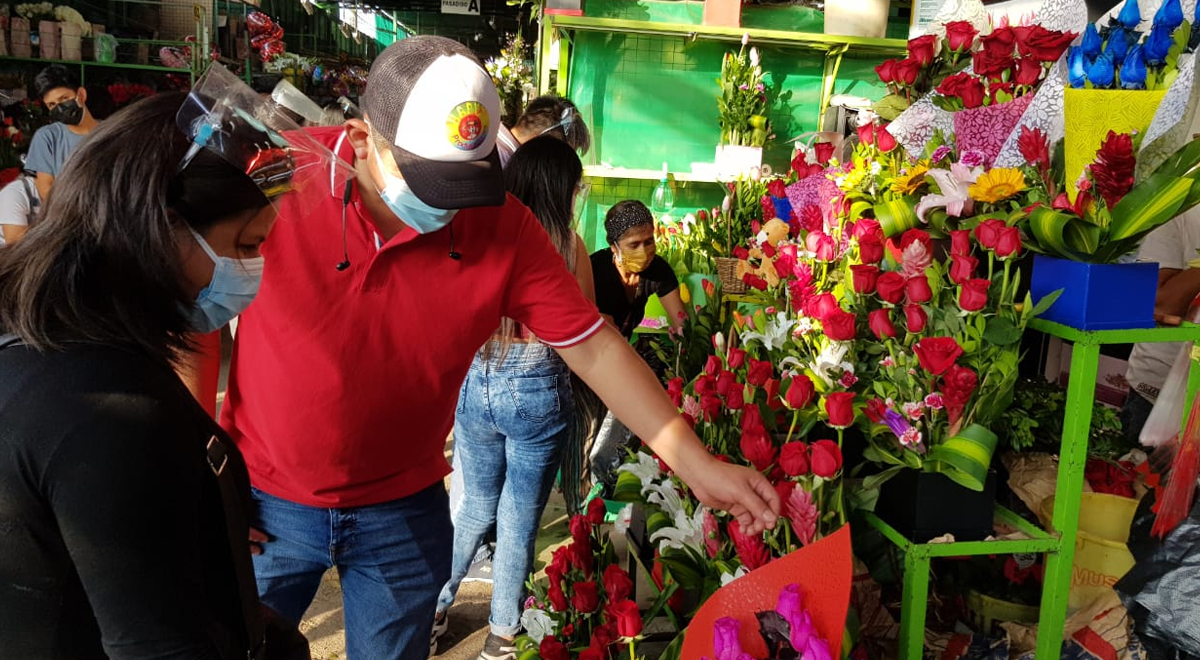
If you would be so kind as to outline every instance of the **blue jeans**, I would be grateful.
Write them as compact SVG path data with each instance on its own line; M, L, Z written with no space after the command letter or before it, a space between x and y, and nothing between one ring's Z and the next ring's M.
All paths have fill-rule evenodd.
M263 554L252 557L261 600L292 621L299 621L312 602L324 573L336 565L342 589L348 657L360 659L426 660L428 653L437 593L449 576L448 552L453 534L449 519L447 496L442 482L415 494L395 501L355 508L337 509L316 508L287 501L255 489L251 491L258 507L256 526L271 539L263 545Z
M448 610L485 534L495 523L497 542L493 563L493 591L489 624L492 633L510 638L519 632L524 585L533 565L536 535L574 413L568 368L552 350L541 344L513 344L504 363L477 355L460 392L454 431L456 455L460 457L464 480L463 501L454 518L454 546L451 574L437 602L438 612Z

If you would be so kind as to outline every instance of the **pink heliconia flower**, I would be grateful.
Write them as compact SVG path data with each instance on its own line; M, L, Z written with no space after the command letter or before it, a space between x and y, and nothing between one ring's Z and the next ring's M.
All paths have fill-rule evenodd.
M717 521L711 510L706 510L703 518L702 529L706 550L710 558L715 558L719 551L721 543L720 533Z
M802 545L807 545L811 543L816 533L816 527L819 516L819 512L813 501L812 494L802 487L798 487L793 490L786 504L786 513L792 524L793 529Z
M901 261L905 278L912 278L925 274L927 268L931 265L932 257L921 241L913 241L903 252Z

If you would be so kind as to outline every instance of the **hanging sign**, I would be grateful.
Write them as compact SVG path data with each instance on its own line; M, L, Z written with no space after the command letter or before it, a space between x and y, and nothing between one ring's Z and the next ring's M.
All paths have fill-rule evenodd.
M480 4L481 0L441 0L441 13L448 14L476 15L480 15Z

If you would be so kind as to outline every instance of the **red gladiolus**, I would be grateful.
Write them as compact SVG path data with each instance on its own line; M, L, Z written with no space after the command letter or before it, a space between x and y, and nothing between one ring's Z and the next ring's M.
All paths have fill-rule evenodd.
M633 584L629 574L618 565L614 564L608 566L605 570L602 577L605 593L609 602L619 602L628 598L633 589Z
M915 334L923 331L927 324L928 318L926 313L920 305L911 304L904 307L906 319L906 323L908 331Z
M824 293L810 297L806 302L805 312L810 318L823 319L840 307L836 299L831 293Z
M976 238L980 245L989 250L994 250L998 243L1001 230L1007 226L1003 221L996 219L990 219L982 221L976 228L975 231Z
M886 126L881 126L876 132L876 145L882 152L887 153L896 149L897 145L895 138L891 135Z
M841 450L835 441L829 440L819 440L811 447L811 467L814 474L823 478L832 478L842 466L843 460Z
M1018 227L1006 227L1000 232L995 250L996 255L1001 259L1005 259L1019 255L1022 248L1022 243Z
M953 52L963 52L971 50L974 40L978 33L973 24L968 21L953 21L945 24L946 34L946 38L949 49Z
M725 402L727 407L731 410L740 410L745 406L744 387L741 383L737 383L730 389Z
M746 356L746 351L738 348L732 348L729 350L728 361L729 370L738 370L745 364Z
M784 181L781 179L773 179L768 183L767 188L771 196L777 198L782 198L786 196L786 187Z
M887 272L880 275L877 282L876 290L881 299L892 304L898 304L903 300L907 282L902 274L894 272Z
M954 283L960 285L973 278L978 264L978 259L962 254L953 254L951 258L952 260L949 276Z
M867 264L850 266L852 277L852 284L854 292L860 294L869 294L874 293L880 272L878 266Z
M974 279L964 282L961 286L961 290L959 298L959 305L964 311L971 312L981 311L986 305L988 297L989 280L983 279Z
M672 379L668 383L667 392L676 408L682 407L684 382L683 384L683 378L677 377Z
M923 67L920 61L910 57L900 61L893 67L893 72L894 82L907 86L913 86Z
M1017 48L1021 55L1034 60L1039 64L1056 62L1068 48L1077 34L1068 32L1051 31L1037 24L1030 26L1020 26L1012 28L1015 35Z
M869 325L870 329L878 339L893 338L897 336L897 332L890 318L890 313L888 309L877 309L870 312L868 316Z
M910 57L918 62L923 66L927 66L933 61L937 44L937 35L925 35L908 41L907 49Z
M821 320L824 333L828 338L837 341L848 341L854 339L856 335L856 316L839 308Z
M636 604L632 601L628 600L624 600L612 606L611 613L616 619L618 634L624 638L631 638L636 637L641 633L643 625L641 616Z
M704 374L711 376L716 376L722 370L722 364L720 358L715 355L709 355L706 361L704 369Z
M1016 35L1012 28L1008 26L1003 26L995 29L989 34L985 35L980 38L982 51L994 57L1012 57L1014 53L1014 47L1016 43Z
M934 337L921 339L912 347L922 368L929 373L936 376L943 375L963 353L963 349L953 337Z
M927 278L924 274L915 276L909 278L906 283L906 293L909 301L913 303L921 303L928 302L932 297L932 292Z
M814 147L815 155L818 163L822 165L827 165L832 157L834 151L834 147L833 143L827 142L819 142Z
M785 395L785 405L792 410L798 410L807 407L811 402L815 393L815 388L811 379L807 376L803 374L799 374L790 379Z
M557 612L564 612L568 610L569 606L568 600L563 592L560 584L552 582L548 588L547 595L553 610Z
M968 368L957 365L953 365L944 377L942 385L943 398L950 424L954 424L959 421L967 403L977 387L978 381L977 373Z
M594 581L586 581L584 582L576 582L573 587L573 594L571 603L575 610L581 613L590 613L596 610L599 606L599 597L597 585Z
M1049 167L1050 162L1048 136L1040 129L1030 129L1026 126L1022 126L1018 141L1018 148L1022 156L1029 165Z
M770 559L769 553L760 535L756 536L749 536L743 533L737 520L732 520L728 526L729 534L734 544L737 555L743 565L749 570L754 570L768 563Z
M876 264L883 260L884 252L884 247L882 239L864 237L859 239L859 252L860 260L866 264Z
M889 59L874 68L881 82L888 85L894 81L894 68L897 60L893 59Z
M773 373L773 366L771 362L767 361L761 361L750 358L749 363L747 379L747 383L755 387L762 386Z
M555 638L551 636L545 636L539 646L539 657L543 660L570 660L570 654L566 646Z
M802 442L796 441L785 444L782 449L780 456L780 465L784 472L790 477L798 477L808 474L810 469L809 462L808 447Z
M587 516L590 522L594 525L600 525L604 523L607 513L605 504L602 499L597 497L592 499L588 504L587 511Z
M860 143L867 145L873 145L875 140L875 127L873 123L866 123L857 127L857 133Z
M835 392L825 395L826 412L828 417L828 425L835 428L847 428L853 424L854 412L853 408L855 396L854 392Z
M759 471L763 471L770 467L776 456L776 449L763 431L743 432L739 445L739 447L744 457Z
M1133 173L1136 162L1133 152L1132 137L1128 134L1117 134L1110 130L1097 153L1095 161L1090 167L1097 191L1110 209L1118 203L1133 187Z
M950 230L951 240L951 255L969 255L972 251L970 239L970 230Z
M1013 80L1017 86L1031 86L1036 84L1040 78L1043 71L1043 67L1041 63L1027 58L1023 58L1016 61L1015 73Z

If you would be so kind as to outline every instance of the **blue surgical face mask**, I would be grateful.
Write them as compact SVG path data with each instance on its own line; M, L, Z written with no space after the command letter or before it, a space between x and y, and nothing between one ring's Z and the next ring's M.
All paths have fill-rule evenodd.
M378 150L373 148L377 166L385 182L385 187L378 191L386 205L402 222L421 234L429 234L449 225L458 211L453 209L441 209L430 206L419 199L403 179L389 174L385 168Z
M190 312L192 324L198 332L207 333L220 329L245 310L254 299L260 287L265 262L263 257L241 259L219 256L202 236L189 227L190 231L200 246L214 263L214 272L209 285L201 291Z

